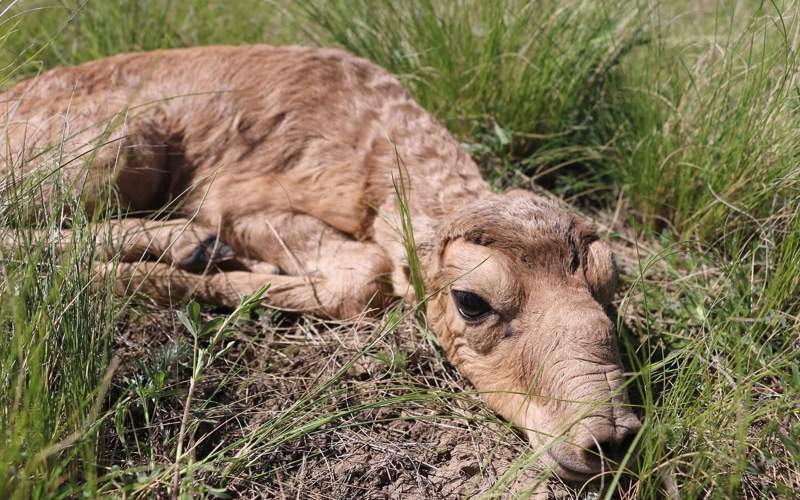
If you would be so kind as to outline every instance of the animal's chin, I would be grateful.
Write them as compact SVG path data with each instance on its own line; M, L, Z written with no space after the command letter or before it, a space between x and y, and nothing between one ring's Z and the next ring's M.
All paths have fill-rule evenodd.
M567 465L560 462L548 452L545 460L550 463L551 471L561 479L568 482L581 483L585 482L597 477L600 471L588 470L589 469L583 470L574 469Z
M558 460L552 450L552 442L550 448L543 452L540 460L542 464L555 475L567 482L578 483L582 483L597 477L601 471L593 468L585 467L576 468L574 465L565 463ZM527 431L529 442L534 449L538 449L544 446L548 446L548 443L543 443L535 433Z

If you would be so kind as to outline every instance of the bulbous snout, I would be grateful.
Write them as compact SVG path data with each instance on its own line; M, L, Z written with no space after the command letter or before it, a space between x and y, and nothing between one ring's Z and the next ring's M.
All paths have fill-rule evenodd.
M605 417L589 417L581 421L575 426L575 430L568 439L551 447L548 453L559 476L568 480L585 480L602 473L617 469L620 463L629 452L632 454L636 451L632 447L641 426L639 419L630 411L617 410L616 420L611 421Z
M558 351L552 353L555 362L550 365L549 378L555 382L550 387L550 393L561 403L549 405L549 416L556 425L554 437L546 453L558 476L568 480L585 480L602 473L614 470L629 451L641 427L640 421L629 405L613 324L603 310L597 304L585 303L572 308L569 315L563 314L558 329L561 334ZM533 444L542 445L540 436Z

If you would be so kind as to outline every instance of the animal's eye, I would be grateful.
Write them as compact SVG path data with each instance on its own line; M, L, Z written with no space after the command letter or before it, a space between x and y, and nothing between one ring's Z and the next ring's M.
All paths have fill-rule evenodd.
M492 310L488 303L478 295L472 292L457 290L453 290L452 295L459 313L464 320L472 322L478 321L490 313Z

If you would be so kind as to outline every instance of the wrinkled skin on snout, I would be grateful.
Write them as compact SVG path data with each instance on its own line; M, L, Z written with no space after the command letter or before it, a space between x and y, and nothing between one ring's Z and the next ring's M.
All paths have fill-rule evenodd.
M429 266L434 277L431 284L438 292L428 306L428 317L450 359L477 388L491 408L523 430L534 447L543 451L541 460L566 480L583 480L610 469L624 455L641 424L628 404L613 323L605 312L616 287L616 271L609 248L583 221L549 204L523 196L506 195L477 202L456 213L437 235Z

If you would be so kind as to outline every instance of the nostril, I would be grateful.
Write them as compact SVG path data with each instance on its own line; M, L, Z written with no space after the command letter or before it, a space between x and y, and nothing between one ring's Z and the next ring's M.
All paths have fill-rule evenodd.
M603 441L599 441L590 446L586 450L586 454L590 461L599 461L601 457L606 461L615 462L621 461L634 443L637 433L635 429L626 430L624 435L617 439L611 439Z
M598 442L587 448L586 452L588 458L592 461L597 461L601 459L601 457L605 460L614 459L611 455L615 453L615 444L611 441L604 441L602 442Z
M631 449L634 444L637 434L637 429L629 429L623 436L617 446L618 451L621 452L620 458L625 455L629 449Z

